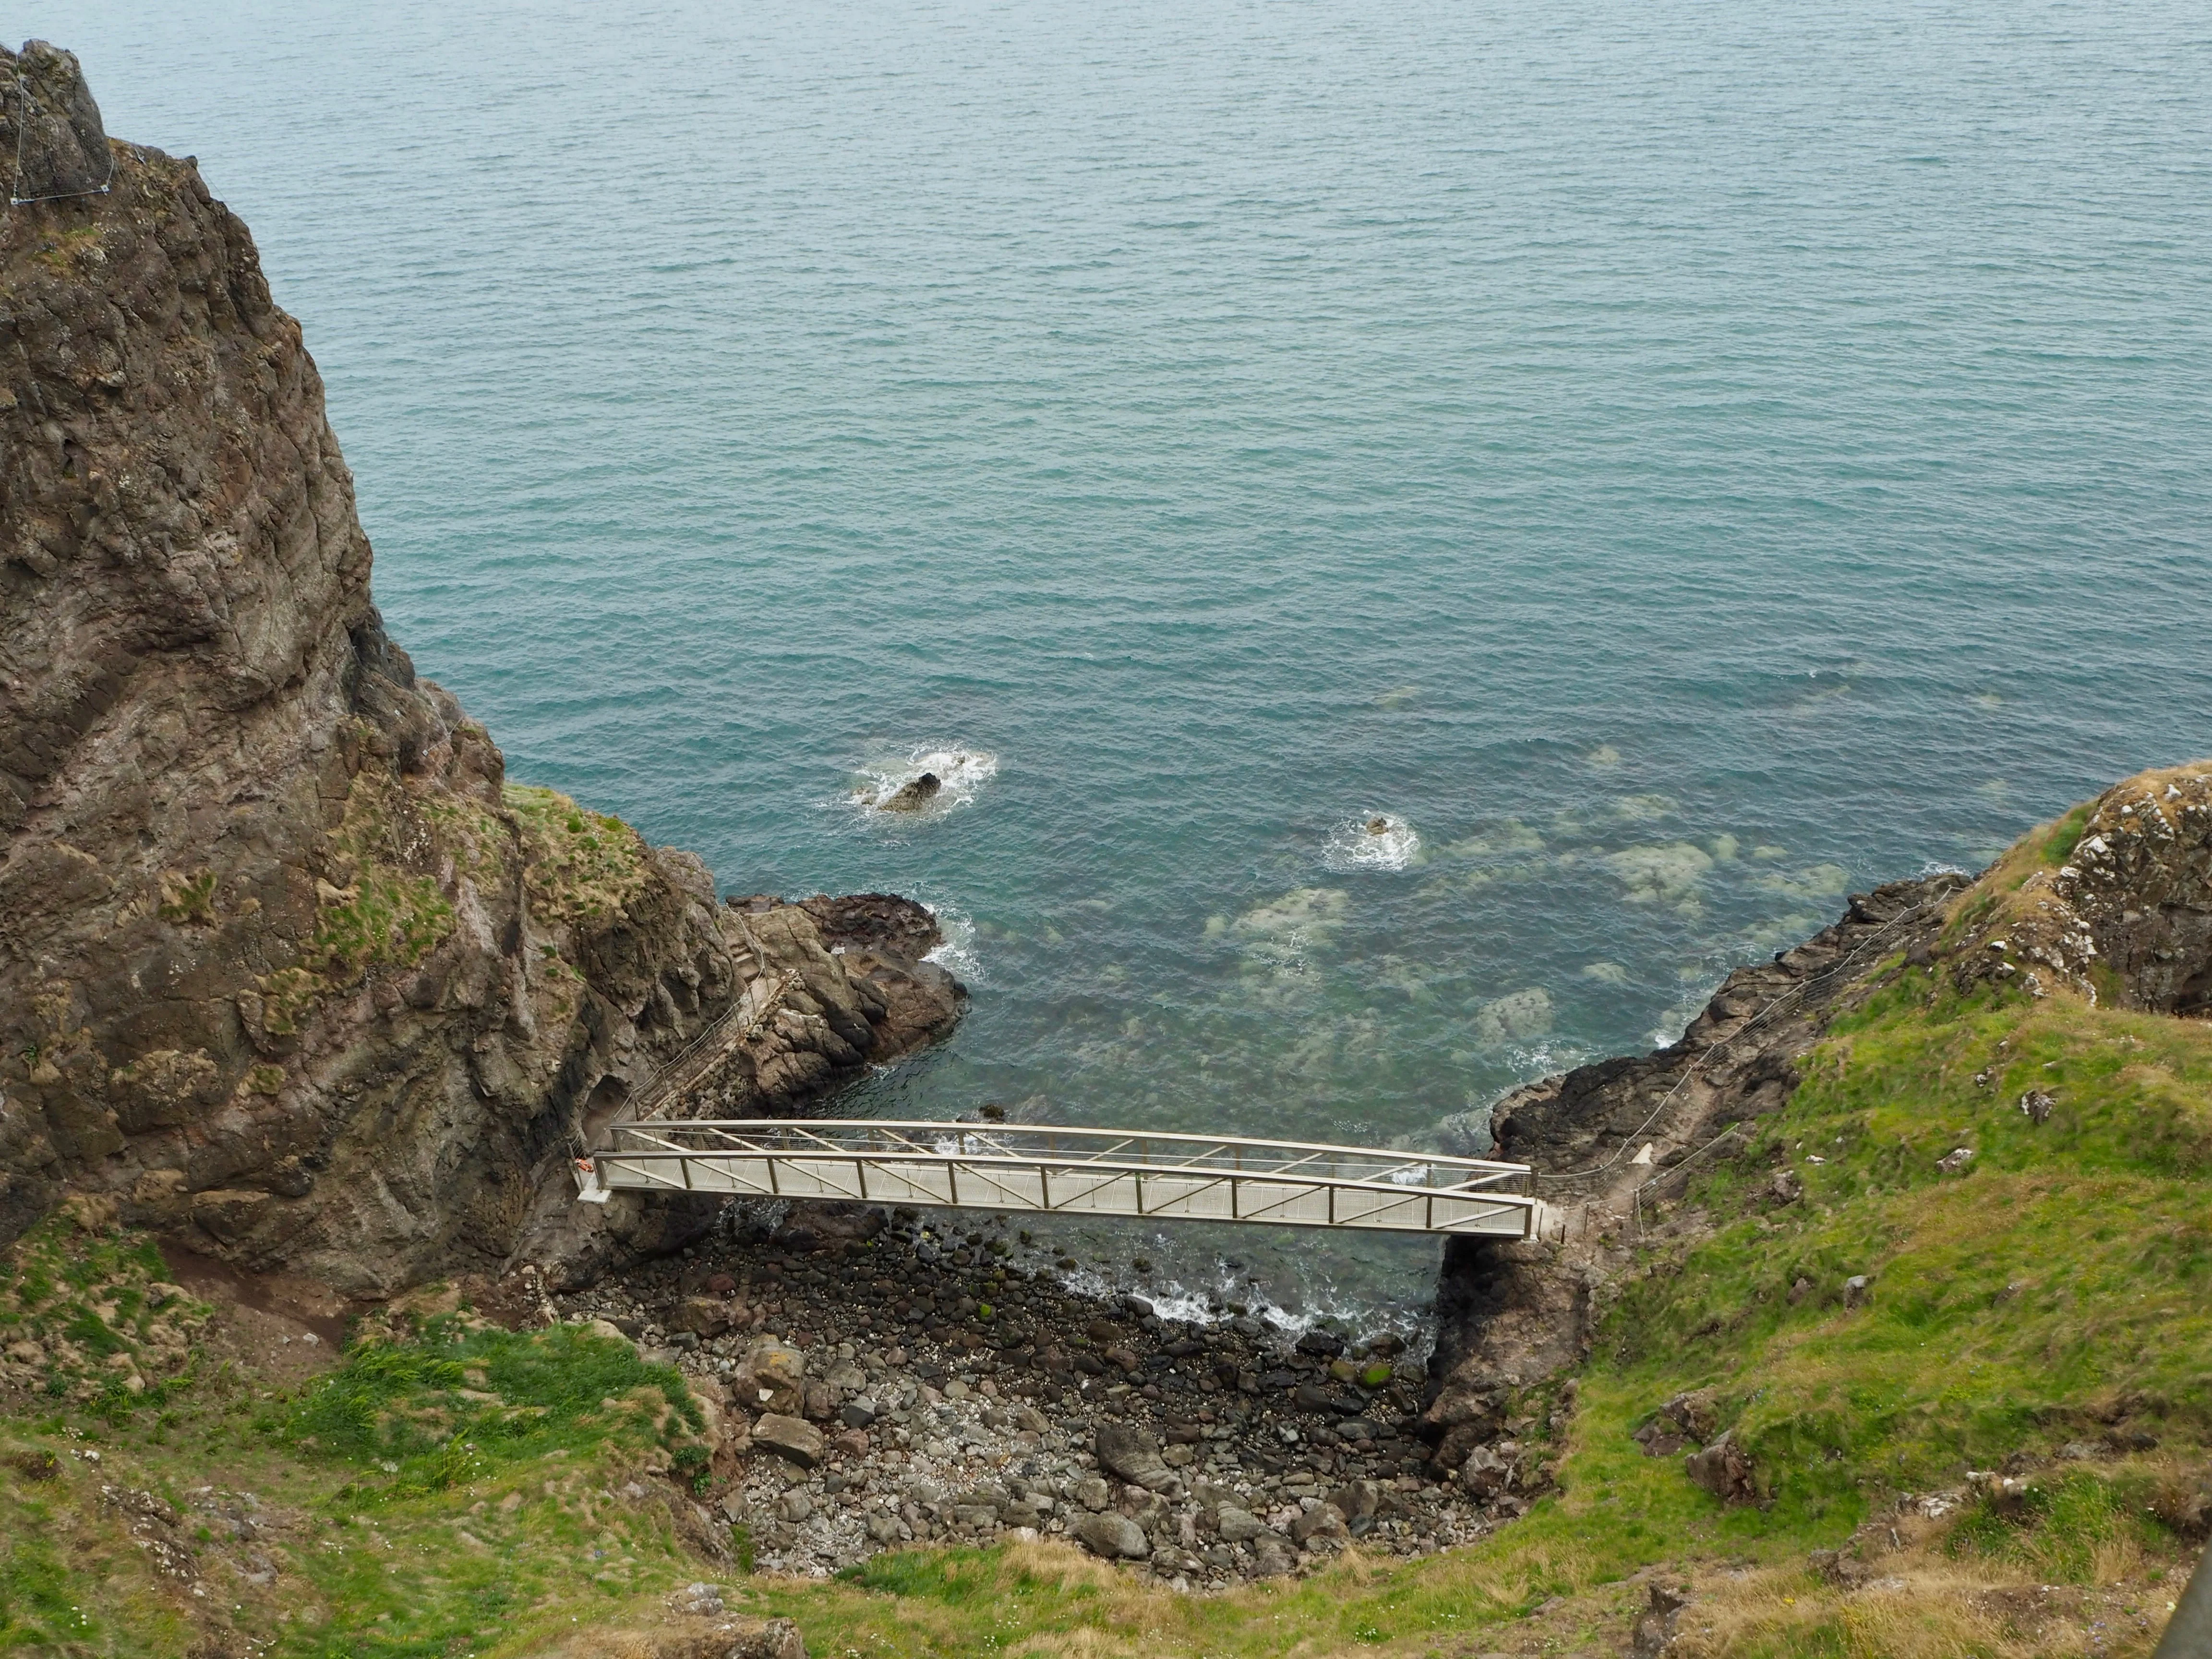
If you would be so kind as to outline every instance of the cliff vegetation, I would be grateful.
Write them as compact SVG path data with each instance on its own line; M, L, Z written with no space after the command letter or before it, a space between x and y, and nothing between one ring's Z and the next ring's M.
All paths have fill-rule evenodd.
M719 1484L728 1443L686 1415L684 1382L603 1328L495 1329L446 1297L366 1325L289 1373L224 1346L225 1313L155 1282L161 1261L94 1210L55 1219L16 1247L3 1321L46 1357L11 1361L0 1632L19 1645L68 1641L118 1655L247 1634L272 1653L689 1654L708 1582L716 1620L750 1632L790 1618L815 1654L1324 1655L1987 1656L1991 1659L2147 1653L2212 1522L2211 1029L2136 1006L2117 974L2102 991L1990 972L1984 959L2010 956L2029 878L2063 868L2083 814L2033 834L1977 884L1951 893L1925 944L1865 962L1796 1061L1797 1082L1608 1241L1622 1268L1595 1291L1583 1358L1508 1388L1497 1409L1534 1507L1469 1548L1404 1562L1347 1547L1304 1572L1210 1598L1180 1596L1056 1542L887 1551L825 1583L752 1573L744 1528L701 1525L690 1498ZM228 1624L183 1612L191 1583L218 1584ZM609 833L549 798L556 834ZM235 1447L209 1486L209 1437ZM208 1520L228 1504L250 1527Z
M390 1294L444 1273L494 1271L523 1256L560 1278L665 1247L706 1218L701 1210L622 1201L586 1216L567 1202L568 1156L764 975L805 981L707 1083L718 1111L787 1112L952 1027L961 990L923 957L937 939L927 912L900 899L896 945L846 957L836 904L726 906L703 864L551 791L513 783L492 738L387 636L370 595L371 550L301 329L273 301L248 229L211 194L193 161L108 139L75 58L36 41L0 58L0 149L52 189L0 215L0 1241L33 1227L74 1194L99 1197L127 1224L251 1272L302 1271L354 1293Z

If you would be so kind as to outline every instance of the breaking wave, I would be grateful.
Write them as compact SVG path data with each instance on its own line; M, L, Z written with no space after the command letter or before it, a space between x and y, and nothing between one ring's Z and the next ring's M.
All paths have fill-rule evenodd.
M919 747L906 753L865 763L857 769L848 802L871 815L893 818L939 817L974 803L983 786L994 776L1000 765L996 756L988 751L946 748Z
M1389 814L1377 814L1342 823L1330 834L1323 861L1331 871L1381 870L1395 871L1405 869L1413 862L1421 846L1419 836L1405 820Z

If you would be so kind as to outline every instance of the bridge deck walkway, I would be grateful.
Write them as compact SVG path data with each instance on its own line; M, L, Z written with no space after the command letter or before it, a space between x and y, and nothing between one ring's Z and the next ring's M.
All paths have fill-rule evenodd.
M671 1120L616 1121L576 1165L580 1199L603 1204L617 1191L716 1194L773 1199L825 1199L917 1206L1524 1238L1535 1232L1539 1201L1526 1194L1527 1165L1299 1142L1065 1127L861 1120Z

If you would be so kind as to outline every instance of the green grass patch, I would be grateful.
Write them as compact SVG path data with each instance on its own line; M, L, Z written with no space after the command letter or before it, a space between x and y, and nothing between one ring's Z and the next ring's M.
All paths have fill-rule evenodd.
M615 817L588 811L567 797L546 787L507 784L502 798L522 830L530 891L544 915L574 924L605 923L624 913L645 891L648 878L646 844L633 829Z
M2205 1177L2212 1156L2212 1030L2192 1023L1986 991L1961 998L1924 974L1905 974L1836 1027L1808 1062L1807 1079L1735 1166L1713 1173L1692 1195L1713 1213L1744 1216L1682 1253L1659 1256L1620 1298L1590 1393L1626 1385L1641 1412L1681 1389L1707 1387L1734 1405L1735 1435L1771 1481L1773 1525L1809 1536L1849 1530L1871 1493L1953 1485L2014 1452L2046 1453L2122 1411L2168 1439L2201 1446L2212 1418L2212 1223ZM1759 1192L1779 1167L1803 1182L1802 1201L1761 1212ZM1976 1153L1963 1174L1945 1174L1936 1161L1960 1146ZM1843 1282L1861 1274L1872 1281L1863 1304L1847 1307ZM2019 1108L2030 1091L2053 1098L2045 1122Z
M1985 1499L1961 1520L1946 1543L1954 1557L2002 1560L2026 1569L2049 1582L2082 1584L2097 1583L2100 1559L2130 1549L2155 1552L2172 1542L2130 1482L2111 1480L2088 1470L2078 1469L2031 1485L2021 1497L2002 1509Z
M699 1408L674 1369L645 1363L629 1344L567 1326L530 1334L476 1327L449 1316L430 1322L418 1340L362 1340L337 1370L313 1381L297 1399L260 1419L258 1426L289 1448L382 1472L349 1489L361 1501L390 1501L466 1485L509 1463L561 1452L659 1446L703 1468Z

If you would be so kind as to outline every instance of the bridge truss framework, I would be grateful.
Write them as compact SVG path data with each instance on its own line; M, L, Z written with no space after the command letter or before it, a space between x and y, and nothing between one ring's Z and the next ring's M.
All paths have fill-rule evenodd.
M694 1193L769 1199L842 1200L895 1206L1525 1238L1536 1232L1539 1202L1525 1194L1528 1166L1482 1160L1285 1141L1063 1127L862 1120L769 1120L618 1121L575 1165L580 1200L604 1204L617 1191Z

